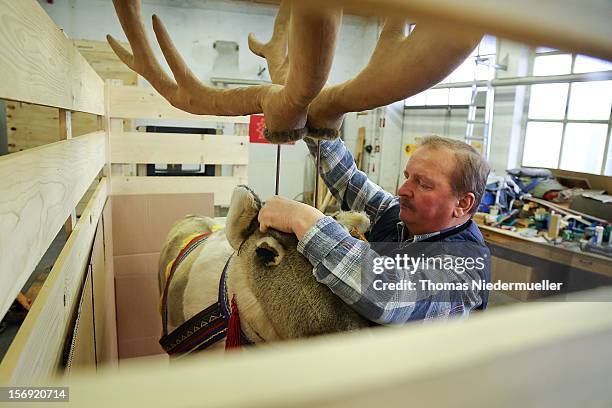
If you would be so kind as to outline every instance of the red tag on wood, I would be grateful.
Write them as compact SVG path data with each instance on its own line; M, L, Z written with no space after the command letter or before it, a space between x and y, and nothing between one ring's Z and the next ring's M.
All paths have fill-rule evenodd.
M250 143L270 143L264 138L265 122L264 115L251 115L249 125L249 139Z

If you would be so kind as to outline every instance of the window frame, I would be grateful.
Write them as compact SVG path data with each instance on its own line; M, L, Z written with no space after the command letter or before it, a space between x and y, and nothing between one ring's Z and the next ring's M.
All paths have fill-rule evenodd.
M529 117L529 110L531 103L531 97L532 85L530 85L527 94L527 102L524 109L524 120L522 124L522 139L520 157L522 167L525 155L525 145L527 138L527 126L529 122L550 123L562 123L561 143L556 165L553 169L557 169L561 170L561 160L563 156L567 125L568 123L599 124L606 124L607 128L606 139L603 158L598 173L582 173L589 174L605 175L608 158L612 148L611 144L612 114L612 106L609 113L608 119L595 119L591 120L585 119L569 119L568 116L573 85L580 82L567 81L568 86L567 97L565 103L564 115L562 119L533 119ZM578 54L557 50L551 50L540 52L533 48L529 69L532 76L536 58L542 56L571 54L571 60L570 75L574 74L575 65L576 59ZM591 82L589 81L579 81L582 82ZM566 170L576 172L575 170Z

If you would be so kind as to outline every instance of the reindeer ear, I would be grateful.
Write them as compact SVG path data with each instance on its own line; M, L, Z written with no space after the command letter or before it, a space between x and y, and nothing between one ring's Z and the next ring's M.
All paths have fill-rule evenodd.
M274 238L270 236L266 236L266 237L259 239L256 244L256 249L255 251L258 258L267 266L276 266L280 264L285 255L285 250L283 246Z
M366 214L362 212L351 211L345 212L341 211L333 215L333 218L340 224L350 233L354 228L362 234L369 230L370 224L370 220Z
M244 185L240 185L235 188L231 198L229 210L226 221L226 226L225 230L227 239L231 246L237 251L244 240L258 228L257 217L262 204L260 199L251 189Z

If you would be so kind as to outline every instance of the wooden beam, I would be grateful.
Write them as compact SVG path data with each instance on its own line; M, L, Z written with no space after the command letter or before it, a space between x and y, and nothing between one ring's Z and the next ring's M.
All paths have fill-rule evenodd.
M551 0L541 0L536 2L528 0L517 0L510 2L503 0L467 0L459 2L451 0L346 0L314 0L308 3L314 7L328 7L332 4L346 6L371 16L405 16L416 22L430 21L436 24L447 23L533 45L544 45L565 50L588 54L612 61L612 25L610 21L612 6L609 1Z
M72 139L72 128L71 111L59 108L59 140L65 140ZM65 232L67 237L71 234L76 223L76 209L73 209L70 214L64 225Z
M129 132L120 133L114 131L111 135L111 157L112 163L177 163L194 164L202 163L209 164L229 164L244 165L248 164L249 146L249 138L244 136L159 133Z
M143 404L149 407L186 407L202 404L202 378L206 378L206 396L208 406L250 406L283 407L289 400L294 407L340 407L405 406L407 401L416 406L535 406L546 405L581 406L581 401L612 401L612 390L609 385L612 330L612 290L608 288L591 294L600 301L582 302L547 302L515 305L475 314L468 320L462 319L451 321L409 324L402 328L382 328L255 347L247 352L202 355L177 361L171 368L152 365L124 366L121 372L75 379L69 383L71 403L91 407ZM181 390L179 399L169 390Z
M62 356L62 351L73 313L78 304L83 277L88 268L90 251L98 222L107 198L107 183L103 178L98 184L95 192L56 261L39 294L0 365L0 384L11 385L44 384L48 378L57 374Z
M229 205L232 192L237 185L246 184L246 179L239 177L197 177L193 176L161 177L137 177L113 176L112 183L112 195L155 194L182 193L199 193L214 192L214 197L215 205L225 206Z
M99 114L104 113L104 91L103 82L77 50L72 43L44 11L37 1L31 0L14 1L8 0L0 0L0 76L0 98L56 107L77 111Z
M152 88L146 88L135 86L111 85L110 92L110 116L114 118L133 119L193 119L201 122L224 123L249 123L249 116L225 116L195 115L175 108Z
M0 157L0 283L0 317L4 315L64 223L101 169L104 164L104 132L96 132L91 134Z

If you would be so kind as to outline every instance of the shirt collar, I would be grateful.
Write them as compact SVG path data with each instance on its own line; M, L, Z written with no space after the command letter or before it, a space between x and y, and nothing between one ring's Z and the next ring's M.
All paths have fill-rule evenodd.
M463 223L438 231L422 234L416 234L410 239L404 239L405 233L407 233L408 229L402 221L398 221L398 231L400 231L400 242L412 243L422 241L431 237L459 228L471 220L468 220Z

